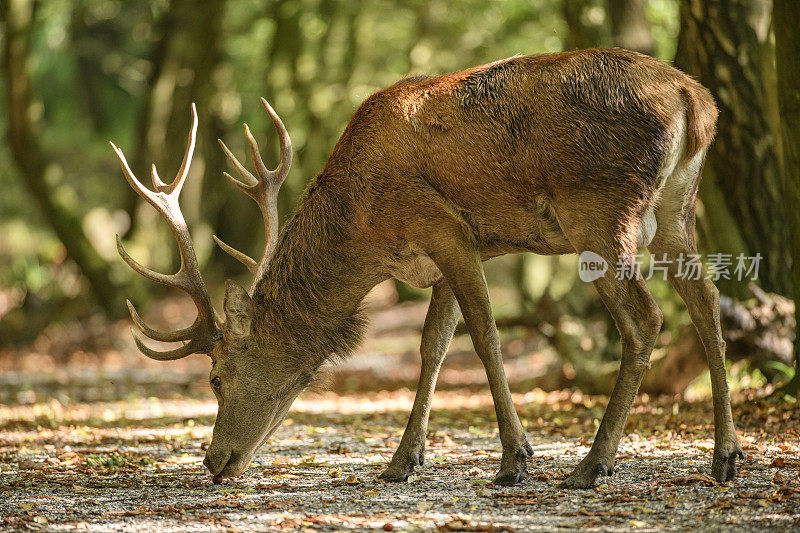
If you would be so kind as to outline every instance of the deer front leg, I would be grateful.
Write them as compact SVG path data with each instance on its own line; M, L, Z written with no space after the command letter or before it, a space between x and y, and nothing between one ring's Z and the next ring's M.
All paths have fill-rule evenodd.
M489 297L479 254L462 243L461 246L430 254L441 271L456 297L477 353L483 364L488 378L498 422L502 451L501 467L493 482L499 485L512 485L524 480L526 473L526 460L532 453L532 449L527 439L513 404L503 365L498 333L492 313Z
M562 488L590 488L598 475L612 475L614 466L614 460L629 412L645 371L649 365L649 359L662 322L662 316L660 311L642 279L624 280L601 278L594 283L600 295L613 318L622 337L622 354L619 373L606 410L590 451L562 484Z
M388 467L378 477L383 480L397 482L406 480L416 466L423 464L427 429L430 407L439 371L450 343L460 314L457 302L450 287L443 281L434 286L422 334L420 351L422 362L420 377L416 395L406 429Z

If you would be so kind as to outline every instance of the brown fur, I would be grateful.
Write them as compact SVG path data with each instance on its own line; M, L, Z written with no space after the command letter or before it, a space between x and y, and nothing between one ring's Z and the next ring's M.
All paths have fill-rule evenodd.
M269 271L260 282L254 297L261 314L259 330L320 363L329 354L345 355L357 347L363 322L356 303L372 285L391 276L387 266L423 234L435 233L445 223L456 223L477 242L485 257L523 250L546 254L575 252L574 246L563 236L563 225L570 225L570 212L583 209L581 202L592 201L591 212L628 232L651 201L663 155L665 135L677 111L686 108L689 133L685 161L710 144L717 111L707 91L688 76L653 58L622 50L597 49L566 53L515 57L444 76L407 78L369 97L356 112L333 151L323 172L311 183L297 211L282 232ZM353 288L353 302L342 305L342 287ZM348 275L358 270L355 281Z
M623 337L620 374L591 450L565 482L565 487L590 487L598 474L610 474L625 421L661 326L661 313L641 277L619 280L613 274L618 257L634 254L642 243L673 258L693 252L694 197L702 159L715 131L716 109L707 91L690 77L653 58L620 49L594 49L567 53L515 57L439 77L419 76L405 79L369 97L354 114L319 176L310 184L294 215L280 234L267 270L249 294L231 283L226 293L226 316L233 321L211 355L220 410L205 464L216 477L241 474L260 444L273 432L297 395L309 385L325 361L346 356L359 345L365 325L360 303L369 290L391 276L420 287L434 286L421 344L422 373L408 428L383 478L394 481L403 480L422 459L428 413L437 375L461 310L486 373L494 400L503 448L498 485L521 482L531 450L514 408L504 372L497 333L480 261L507 253L562 254L592 250L611 264L610 272L593 282ZM671 271L671 279L688 306L708 351L715 397L716 446L712 472L721 482L735 475L736 458L741 454L733 427L725 379L718 307L713 283L680 281Z

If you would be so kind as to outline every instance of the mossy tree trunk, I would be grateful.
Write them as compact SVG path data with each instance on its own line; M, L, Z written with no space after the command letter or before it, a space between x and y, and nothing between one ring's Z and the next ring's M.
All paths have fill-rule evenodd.
M608 0L608 12L611 29L612 39L615 45L631 50L637 51L651 56L655 56L655 43L647 21L646 12L646 0Z
M0 16L4 33L3 62L3 72L5 80L9 148L24 185L52 230L65 247L68 257L75 262L87 280L96 302L112 317L121 316L124 312L124 303L120 288L111 275L109 266L99 255L83 232L80 218L71 206L62 201L47 179L48 171L52 165L41 145L38 129L30 70L30 43L34 20L34 0L1 0L0 5Z
M800 3L795 0L775 0L773 8L773 22L775 34L775 50L782 135L784 190L784 203L786 207L790 237L790 248L792 252L792 276L795 306L795 321L796 325L794 349L795 363L795 375L785 390L796 395L800 390L800 338L797 334L797 327L800 327L800 60L797 55L800 50Z
M564 50L572 50L611 45L610 31L605 3L600 0L563 0L561 5L563 16L567 26L568 32L564 40Z
M221 173L224 168L224 156L216 142L225 129L215 99L218 88L217 69L222 59L222 24L225 8L225 0L204 1L201 9L193 0L172 0L167 11L157 25L160 35L151 52L150 61L152 66L137 127L136 144L131 162L133 169L142 181L147 181L151 162L156 164L162 179L169 180L175 176L185 150L186 138L190 125L190 103L196 103L199 117L198 141L185 193L184 212L191 227L206 218L212 227L216 226L221 213L230 205L229 198L239 196L238 192L227 184ZM149 240L171 253L160 255L178 263L171 236L154 211L134 194L128 207L136 234L147 234ZM219 235L234 245L240 244L223 230ZM247 203L243 197L237 207ZM198 254L203 255L198 240ZM209 247L211 242L202 242Z
M681 0L681 30L676 57L676 66L697 77L713 94L720 111L717 136L709 152L699 194L702 203L698 228L701 234L701 245L706 251L734 254L742 253L750 257L760 252L759 284L768 291L789 295L791 290L789 267L790 248L786 238L787 217L775 138L770 121L762 57L769 22L764 0ZM747 281L720 280L719 287L722 292L739 297L747 297Z

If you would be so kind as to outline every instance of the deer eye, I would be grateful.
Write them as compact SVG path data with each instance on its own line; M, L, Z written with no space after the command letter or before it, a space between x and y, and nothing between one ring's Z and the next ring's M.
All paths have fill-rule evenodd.
M215 392L220 393L221 385L221 380L219 376L212 378L211 383L212 388Z

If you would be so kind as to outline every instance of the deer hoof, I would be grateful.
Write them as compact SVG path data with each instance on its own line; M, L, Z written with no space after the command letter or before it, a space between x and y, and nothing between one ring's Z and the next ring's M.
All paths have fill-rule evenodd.
M504 451L500 469L493 482L495 485L508 486L517 484L521 482L525 479L527 471L527 458L532 455L533 451L529 443L525 442L513 455L508 454Z
M407 480L413 470L411 469L406 469L394 468L390 466L379 475L378 478L384 481L391 482L402 482Z
M505 486L509 486L517 484L521 482L525 479L526 475L526 469L524 468L520 471L499 471L494 480L493 481L494 485Z
M595 481L598 476L611 476L613 473L613 464L606 464L605 462L594 459L587 455L578 465L568 477L560 484L560 488L569 489L587 489L592 487Z
M393 457L389 465L377 478L389 482L401 482L406 481L413 471L415 467L423 464L424 460L424 451L421 451L417 454L412 454L408 456L396 454Z
M737 458L743 460L745 457L738 442L732 446L725 448L718 453L716 447L712 463L712 467L711 472L713 477L719 482L726 482L735 478L737 473Z
M598 465L598 473L600 476L604 476L609 477L613 475L613 467L609 467L606 465L602 463Z

